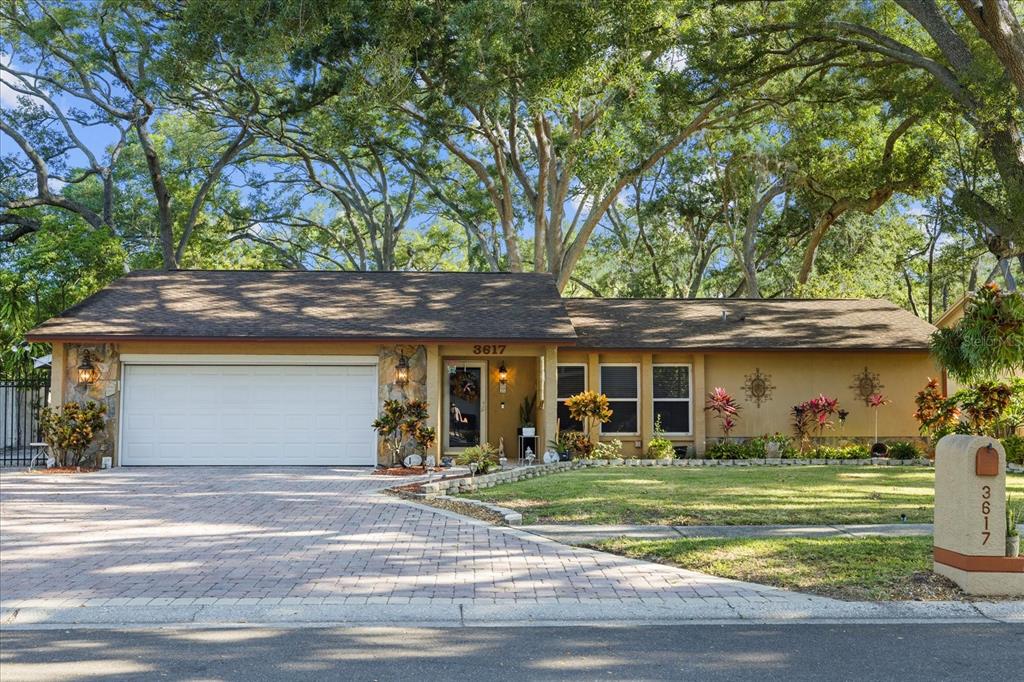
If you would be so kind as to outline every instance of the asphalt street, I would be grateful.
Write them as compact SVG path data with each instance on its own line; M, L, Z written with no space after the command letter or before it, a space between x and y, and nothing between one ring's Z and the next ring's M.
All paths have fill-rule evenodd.
M1020 679L1024 672L1024 625L1020 624L780 625L673 625L669 626L410 629L396 628L307 628L279 629L259 627L200 629L102 630L21 630L0 632L0 678L5 682L33 680L321 680L537 680L850 680L923 680Z

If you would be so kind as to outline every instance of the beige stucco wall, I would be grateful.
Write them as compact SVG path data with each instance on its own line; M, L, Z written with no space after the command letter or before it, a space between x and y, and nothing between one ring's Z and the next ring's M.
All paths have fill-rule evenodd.
M643 451L653 434L650 368L659 363L690 363L693 372L692 435L672 438L675 443L689 445L702 453L705 437L710 441L722 435L718 423L705 420L703 397L716 386L724 387L738 399L743 409L734 436L753 437L777 431L789 434L791 407L822 392L839 398L840 405L851 412L845 428L827 435L867 439L873 435L873 413L850 389L856 375L866 367L883 383L882 393L894 402L879 412L879 435L883 438L908 438L917 436L913 398L930 376L938 376L938 370L925 352L809 352L711 353L615 351L596 352L575 348L509 343L497 354L482 354L476 344L431 344L407 347L414 359L415 396L424 395L431 405L431 422L439 431L435 455L440 452L443 397L447 388L444 362L452 359L475 360L488 363L488 440L496 445L503 436L508 457L515 457L519 407L524 396L538 393L537 422L540 450L554 434L555 363L581 363L587 365L588 388L598 389L598 369L601 363L636 363L641 365L640 434L621 437L627 457ZM366 355L380 357L396 347L356 342L230 342L137 341L95 346L106 364L102 382L86 391L74 384L79 345L54 343L53 403L93 394L106 400L113 416L107 454L115 455L117 395L120 375L119 354L265 354ZM769 400L757 407L744 391L745 377L759 367L775 387ZM505 395L498 392L497 369L503 360L510 371L509 389Z
M734 436L753 437L778 431L791 435L791 407L821 393L839 399L839 406L850 413L843 430L826 431L824 436L842 436L854 438L868 438L874 436L874 411L859 398L852 386L865 368L877 376L882 387L879 391L892 402L878 410L879 439L906 439L919 437L918 426L913 417L915 395L926 383L928 378L939 376L939 370L926 352L775 352L771 353L732 353L710 354L706 356L706 391L710 393L717 385L724 388L740 401L742 409ZM744 391L746 376L753 373L758 367L775 387L769 399L759 407ZM707 420L708 439L723 435L717 420Z
M754 437L778 431L791 436L791 410L794 405L823 393L839 399L841 407L849 411L850 415L844 428L826 432L825 436L870 439L874 433L874 414L850 387L857 375L867 368L878 375L882 394L893 402L879 410L879 437L909 439L918 437L917 423L913 418L915 395L931 376L939 376L939 370L926 352L734 352L708 353L616 351L593 352L566 348L559 352L559 363L582 363L588 365L588 389L597 390L599 365L603 363L641 363L641 434L637 437L618 436L627 455L639 453L654 434L649 374L651 364L691 363L693 375L693 436L671 438L675 444L694 445L701 453L705 439L712 442L723 435L717 420L708 420L703 409L705 396L717 386L725 388L740 402L742 412L732 435L736 437ZM744 391L746 376L754 373L757 368L770 377L770 383L775 386L769 399L758 406Z

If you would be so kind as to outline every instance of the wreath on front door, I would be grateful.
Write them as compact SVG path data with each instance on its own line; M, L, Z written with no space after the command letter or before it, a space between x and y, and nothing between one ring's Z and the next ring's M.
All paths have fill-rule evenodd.
M479 386L477 381L470 372L463 369L459 369L450 376L450 387L453 395L462 400L470 402L476 400L479 396Z

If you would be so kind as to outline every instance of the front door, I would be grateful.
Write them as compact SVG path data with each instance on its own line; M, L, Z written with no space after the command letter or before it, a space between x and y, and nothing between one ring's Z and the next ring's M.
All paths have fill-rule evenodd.
M465 448L486 442L487 378L486 362L475 362L446 361L447 390L445 392L445 425L443 437L443 444L445 452L458 452Z

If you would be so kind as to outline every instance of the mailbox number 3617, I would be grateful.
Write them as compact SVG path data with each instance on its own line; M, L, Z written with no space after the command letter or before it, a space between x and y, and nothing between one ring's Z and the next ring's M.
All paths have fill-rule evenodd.
M983 540L982 545L987 544L991 536L991 532L989 529L989 514L991 510L991 505L990 501L991 495L991 487L986 485L987 486L982 486L982 501L981 510L983 515L984 529L982 532Z

